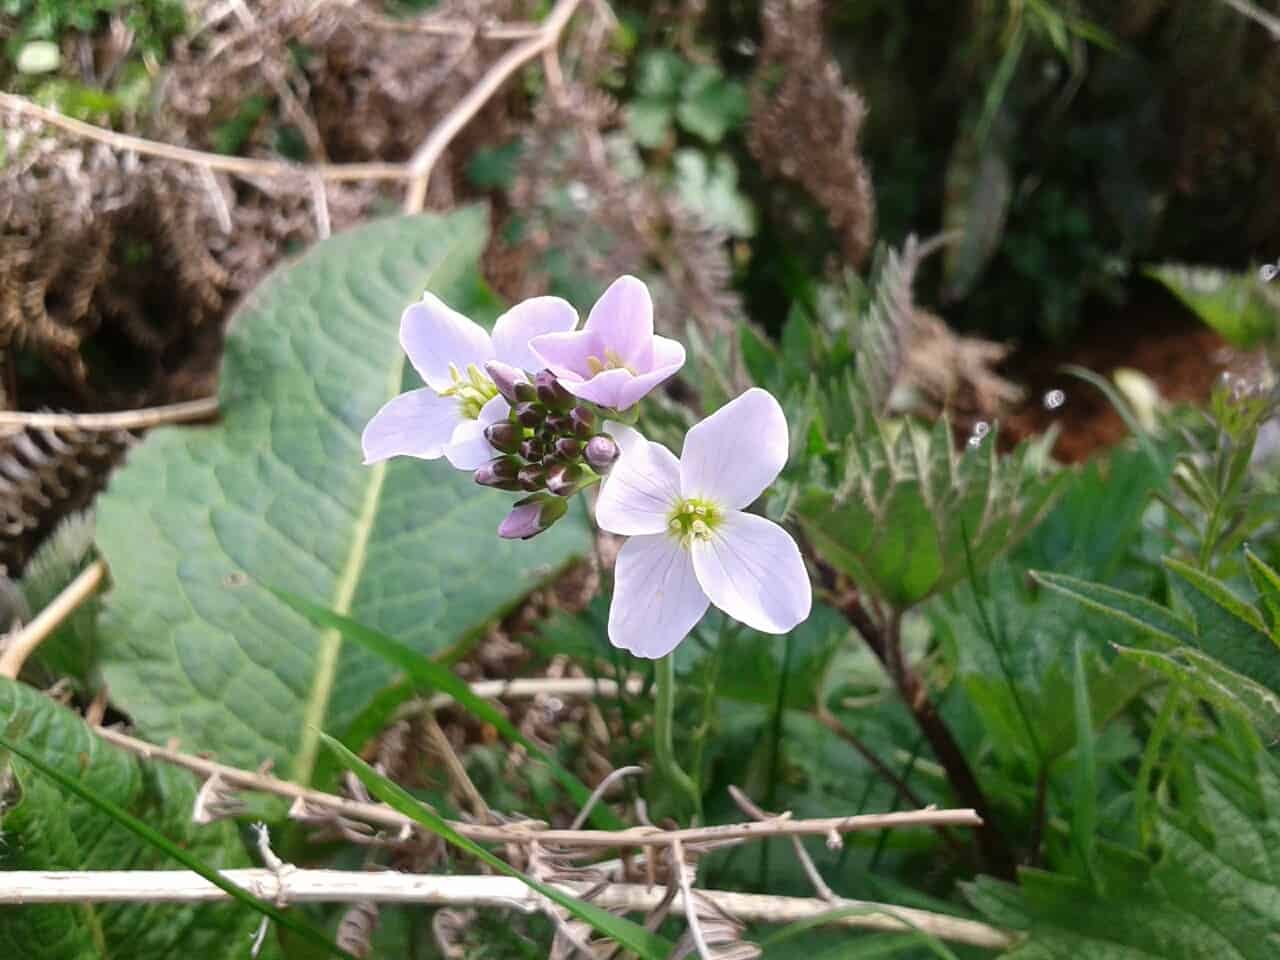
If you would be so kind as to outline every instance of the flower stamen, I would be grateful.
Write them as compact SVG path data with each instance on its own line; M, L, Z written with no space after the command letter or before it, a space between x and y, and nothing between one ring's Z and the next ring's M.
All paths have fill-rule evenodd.
M590 354L586 359L586 365L591 376L594 376L606 370L619 369L625 369L634 376L638 376L637 371L624 361L616 351L608 347L604 352L604 359Z
M723 517L723 511L718 505L710 501L698 498L683 499L675 505L669 517L668 526L671 533L687 548L695 540L709 540Z
M468 364L465 377L451 361L449 368L452 384L439 392L441 396L454 397L458 400L462 417L473 420L478 419L481 410L488 401L499 394L497 386L489 376L474 364Z

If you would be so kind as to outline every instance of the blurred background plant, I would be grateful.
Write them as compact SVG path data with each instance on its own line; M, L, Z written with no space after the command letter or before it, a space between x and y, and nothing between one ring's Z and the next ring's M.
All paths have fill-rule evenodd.
M337 379L318 345L365 329L371 353L399 308L446 261L430 281L481 320L517 298L553 291L585 306L621 272L650 282L660 331L687 343L691 363L645 410L644 431L675 448L687 426L754 383L780 397L792 428L792 461L765 509L800 532L817 586L814 617L781 640L708 618L678 651L677 750L714 823L743 817L730 785L765 809L817 816L961 803L983 811L982 831L881 831L802 848L835 893L985 921L1018 934L1010 957L1265 957L1280 920L1280 794L1268 745L1280 729L1274 404L1280 192L1263 188L1280 168L1275 2L984 0L825 4L809 0L584 1L554 47L491 94L445 149L428 182L429 235L391 219L346 242L343 232L402 206L399 175L330 176L332 165L405 163L552 6L531 0L192 0L0 0L0 410L114 411L210 396L221 384L225 421L202 432L163 431L136 448L137 430L0 424L0 629L25 621L100 557L110 563L115 587L47 640L22 675L97 717L129 718L141 734L254 767L268 756L290 775L361 798L309 733L280 727L322 689L326 729L450 816L520 811L564 826L578 813L559 791L564 771L591 785L648 756L652 675L603 640L614 544L573 514L534 552L502 554L509 579L460 576L500 561L464 531L489 521L468 483L395 467L372 535L372 571L345 611L386 636L343 647L339 684L303 656L316 632L254 584L262 570L303 592L342 566L333 543L310 543L315 519L366 472L289 438L319 436L383 381L356 363ZM476 913L385 908L363 945L391 956L545 956L557 929L543 917L506 924ZM613 693L507 702L496 715L426 702L402 652L471 680L616 680ZM353 842L349 823L321 818L285 835L291 858L324 865L460 870L439 843ZM787 840L709 852L698 876L702 887L811 896L813 877ZM988 956L919 934L789 930L767 956ZM306 527L242 538L240 506L270 501L282 482L250 452L270 448L308 478ZM609 816L667 822L686 806L645 778L628 777L607 793ZM50 712L36 742L78 757L84 725L0 677L0 702ZM153 795L126 789L144 765L113 752L99 756L120 805L145 811ZM181 833L193 781L166 790L165 823ZM110 130L199 153L125 149ZM245 862L241 839L226 830L210 857ZM286 813L263 802L250 812L286 830ZM458 590L421 599L422 585L456 581ZM269 622L269 642L229 643ZM733 929L739 949L770 934ZM40 105L94 126L53 123ZM4 806L6 832L31 824ZM128 449L134 459L95 497ZM455 535L422 534L424 516ZM80 938L84 918L55 914ZM314 914L337 930L341 911Z

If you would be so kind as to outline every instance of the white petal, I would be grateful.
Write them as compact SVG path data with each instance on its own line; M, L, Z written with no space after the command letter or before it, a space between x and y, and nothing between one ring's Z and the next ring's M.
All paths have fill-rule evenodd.
M614 590L609 615L608 632L611 643L640 657L655 659L664 656L683 640L702 617L708 607L708 598L699 586L688 551L673 538L665 534L632 537L624 544L617 558Z
M603 482L596 506L596 519L599 526L606 531L629 536L664 533L667 529L670 514L679 499L679 464L672 453L662 445L645 440L637 431L609 421L605 427L619 445L620 455Z
M603 293L590 312L584 329L598 334L602 346L615 352L629 366L637 370L649 370L653 361L653 304L647 286L634 276L624 275L613 282Z
M506 417L510 410L509 403L499 395L490 399L481 410L476 420L463 419L457 426L443 452L445 456L454 467L464 470L475 470L498 454L483 436L485 427Z
M771 484L786 463L788 451L788 429L781 407L770 392L753 387L687 431L681 458L681 490L684 497L699 497L709 499L728 509L735 510L748 506Z
M693 540L691 552L699 584L717 607L748 626L765 633L779 634L788 632L808 617L811 606L811 585L797 544L784 529L765 518L732 510L722 519L708 540Z
M400 338L401 344L412 364L428 385L440 391L451 385L450 363L461 373L465 375L468 366L474 364L482 370L485 361L494 358L494 350L488 333L468 318L450 308L430 292L423 294L422 300L408 307L401 317Z
M379 410L364 429L361 440L365 464L371 464L399 454L432 460L441 456L460 420L459 404L455 399L440 396L427 387L396 396Z
M544 296L529 299L517 304L498 318L493 328L492 341L497 359L521 370L535 372L547 366L530 350L531 338L544 334L570 332L577 326L578 316L576 310L566 301L558 297Z

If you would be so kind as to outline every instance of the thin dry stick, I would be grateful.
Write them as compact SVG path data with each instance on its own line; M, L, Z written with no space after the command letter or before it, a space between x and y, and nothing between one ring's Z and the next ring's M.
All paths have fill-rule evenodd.
M104 563L99 560L93 562L72 581L57 597L28 624L12 636L0 656L0 677L16 679L27 659L58 626L92 595L105 576L106 568Z
M511 908L532 914L542 906L542 898L517 878L495 876L425 875L371 871L238 869L222 871L222 875L262 899L290 904L369 901L387 903ZM991 925L928 911L868 901L838 899L832 903L818 899L700 890L696 895L739 921L782 924L825 917L828 925L869 930L904 932L918 930L951 942L998 950L1014 945L1015 935ZM176 871L111 871L89 872L17 871L0 873L0 905L127 902L174 903L219 902L230 896L194 872ZM636 884L610 884L597 891L591 901L602 908L648 913L669 897L666 887ZM580 897L597 885L590 883L555 883L563 891ZM677 893L672 908L687 915L689 898ZM866 911L842 916L842 910Z
M308 178L316 177L326 181L386 180L406 180L413 175L405 164L375 162L365 163L300 165L293 162L227 156L159 142L106 129L69 117L13 94L0 92L0 108L33 118L81 137L105 144L115 149L171 160L225 173L247 176Z
M813 861L804 847L799 837L792 836L791 839L794 851L815 890L820 898L827 901L833 901L838 898L825 882ZM755 804L742 790L731 784L728 791L738 807L749 816L759 821L765 821L776 818L777 814L769 814Z
M666 846L677 839L687 845L714 842L755 839L772 836L805 835L821 836L863 830L945 824L956 826L980 826L982 821L972 809L942 810L929 808L918 811L860 815L847 817L803 820L774 819L770 821L694 828L670 831L651 827L638 827L620 831L542 829L534 820L499 826L451 822L451 828L473 840L500 844L529 842L598 848ZM417 828L414 821L385 806L350 800L257 773L253 773L151 744L105 728L94 731L103 739L143 757L163 760L206 776L220 775L226 785L287 797L317 809L329 810L347 818L398 830Z
M161 406L106 413L55 413L0 410L0 427L14 426L37 429L72 429L90 431L134 430L146 429L160 425L204 419L218 414L218 397L206 397L195 400Z
M682 843L678 839L673 841L670 848L673 867L676 873L686 909L686 916L689 932L701 960L712 960L701 926L696 906L694 903L689 874L690 870L685 862Z
M417 213L423 209L430 177L436 163L444 150L457 134L475 115L514 72L558 42L561 34L582 0L558 0L542 24L538 32L506 52L496 61L479 81L434 128L409 161L410 183L404 205L405 213Z
M467 801L474 815L482 820L487 821L491 819L489 808L483 796L474 784L444 731L440 726L433 712L427 712L424 719L424 724L428 737L444 765L449 778Z
M1280 20L1248 0L1220 0L1242 15L1254 21L1268 31L1274 39L1280 41Z

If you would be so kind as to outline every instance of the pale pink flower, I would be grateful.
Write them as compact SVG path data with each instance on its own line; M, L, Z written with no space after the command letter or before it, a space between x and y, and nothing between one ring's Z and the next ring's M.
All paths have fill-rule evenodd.
M400 344L427 386L396 396L379 410L364 429L361 440L366 464L401 455L433 460L443 455L458 469L475 470L496 454L482 435L486 426L506 418L510 409L485 367L492 360L519 370L542 369L543 363L529 351L529 340L541 334L572 330L578 319L575 309L559 297L538 297L521 302L498 318L491 334L429 292L406 309L401 317Z
M670 652L700 620L710 603L755 630L776 634L788 632L808 617L811 606L811 585L797 545L782 527L763 517L743 512L775 479L787 460L789 430L778 402L767 391L752 388L689 430L679 461L665 446L647 441L634 429L611 423L605 426L623 451L603 484L595 511L600 528L629 537L618 555L608 627L610 642L640 657L659 658Z
M646 285L635 277L622 276L611 284L593 307L582 330L544 334L533 339L529 345L545 367L554 372L564 387L576 396L604 407L620 410L628 408L680 369L685 361L685 348L675 340L653 334L653 305Z

